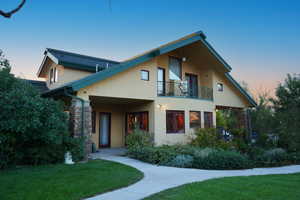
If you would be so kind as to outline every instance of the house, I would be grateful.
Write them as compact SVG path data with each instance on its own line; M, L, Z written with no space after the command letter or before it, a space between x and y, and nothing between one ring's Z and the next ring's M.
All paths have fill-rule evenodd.
M63 100L66 104L66 110L70 113L71 127L74 136L88 136L87 149L93 142L96 148L109 147L123 147L125 143L125 137L133 131L134 126L139 126L140 129L146 130L154 134L154 141L156 145L186 143L195 128L204 127L214 127L216 123L216 109L236 109L241 111L241 118L245 117L243 110L248 107L252 107L257 104L230 75L231 68L213 48L207 41L203 32L196 32L124 61L120 62L52 49L46 49L44 58L37 74L39 78L44 78L45 82L39 84L48 87L47 91L43 90L42 96Z

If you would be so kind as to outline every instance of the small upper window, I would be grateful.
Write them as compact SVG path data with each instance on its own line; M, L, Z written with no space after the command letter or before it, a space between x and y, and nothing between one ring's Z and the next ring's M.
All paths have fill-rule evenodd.
M149 71L147 70L141 70L141 80L149 81Z
M55 68L51 68L50 73L50 83L53 83L58 82L58 72L57 68L53 67Z
M224 88L223 89L223 84L221 83L217 83L217 90L222 92Z

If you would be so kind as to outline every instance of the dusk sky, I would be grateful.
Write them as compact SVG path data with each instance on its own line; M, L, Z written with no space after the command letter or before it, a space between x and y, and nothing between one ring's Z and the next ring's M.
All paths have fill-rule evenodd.
M24 7L10 19L0 17L0 47L13 66L13 72L18 76L29 79L37 79L36 73L42 61L44 49L48 47L99 57L112 59L120 61L188 34L201 30L207 35L207 40L233 68L232 73L236 80L247 82L252 91L256 91L262 88L269 89L274 89L279 82L283 81L287 73L300 73L300 0L287 0L253 1L239 0L234 1L228 0L221 1L205 0L109 0L27 0ZM0 9L9 10L17 6L20 0L0 0Z

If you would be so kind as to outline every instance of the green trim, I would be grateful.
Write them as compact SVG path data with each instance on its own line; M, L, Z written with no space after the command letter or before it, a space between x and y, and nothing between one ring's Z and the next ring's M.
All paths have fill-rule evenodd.
M73 89L75 91L77 91L92 84L110 77L116 74L124 71L139 64L146 62L157 56L167 53L181 47L188 45L197 41L201 41L202 37L197 32L197 35L195 35L189 38L181 40L175 43L156 49L138 57L129 61L120 64L113 68L105 70L106 71L99 72L74 82L70 85Z
M58 61L59 66L60 65L63 65L64 67L69 68L81 70L92 72L96 72L96 67L85 65L83 65L75 63L60 61Z
M206 101L213 102L213 99L209 100L211 99L196 98L189 97L179 96L156 96L159 98L174 98L187 99L198 100L202 100Z
M251 96L241 87L239 83L235 80L234 79L229 73L225 73L225 75L232 84L244 95L253 107L256 107L257 105L257 104Z
M214 56L220 61L218 62L221 62L228 71L231 71L232 69L230 65L220 56L217 52L206 40L203 39L201 40L202 42L209 50L213 55Z

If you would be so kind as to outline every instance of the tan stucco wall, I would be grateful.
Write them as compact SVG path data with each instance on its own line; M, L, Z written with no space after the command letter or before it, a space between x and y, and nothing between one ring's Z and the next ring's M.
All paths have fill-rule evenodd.
M49 89L53 89L62 85L69 82L80 79L91 74L93 74L92 73L84 71L72 69L70 68L65 68L64 66L58 65L52 62L52 63L48 69L47 68L46 77L46 82L47 86ZM58 71L58 81L50 84L50 69L54 67L56 67Z
M248 102L244 96L242 96L238 89L233 86L228 80L223 73L215 72L213 74L213 78L214 86L213 84L214 99L214 103L217 105L222 106L235 107L242 108L250 106L249 102ZM217 90L217 83L222 83L223 85L223 90L222 92Z
M77 94L81 96L86 96L86 97L91 95L96 96L113 97L126 98L141 99L154 100L156 97L156 64L154 60L144 63L120 73L94 84L82 89ZM141 80L140 70L149 70L149 81Z
M99 126L100 112L106 112L111 113L111 147L123 147L125 143L125 126L124 128L125 120L125 114L120 107L116 106L108 105L94 105L96 106L92 106L92 108L96 113L96 132L92 134L92 141L96 144L96 148L99 148Z
M213 112L213 123L215 126L216 122L215 107L213 102L204 100L192 99L177 98L167 97L158 97L155 102L155 126L154 124L155 130L155 145L170 144L183 144L187 143L192 135L194 130L190 128L189 113L191 111L201 111L201 127L204 127L204 112ZM185 134L174 134L166 133L166 110L179 110L184 111L185 115ZM163 109L160 109L162 105Z

